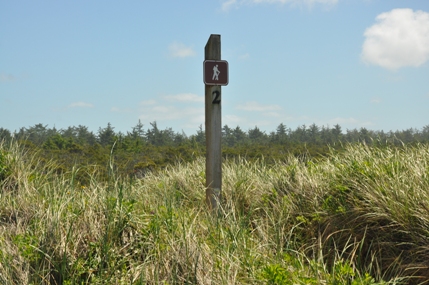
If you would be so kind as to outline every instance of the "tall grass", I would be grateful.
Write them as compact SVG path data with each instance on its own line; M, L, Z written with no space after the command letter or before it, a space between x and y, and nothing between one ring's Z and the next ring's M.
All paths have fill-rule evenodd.
M328 158L316 161L290 157L281 163L267 165L264 161L249 162L244 159L228 160L223 163L223 193L220 212L214 215L205 205L204 160L199 159L191 163L172 165L161 171L149 173L142 179L120 178L112 171L108 181L102 181L90 167L72 169L67 173L55 173L55 163L41 164L37 154L28 154L16 143L0 145L0 168L2 172L0 196L0 284L426 284L429 279L429 148L425 145L397 148L350 145L341 154L332 152Z

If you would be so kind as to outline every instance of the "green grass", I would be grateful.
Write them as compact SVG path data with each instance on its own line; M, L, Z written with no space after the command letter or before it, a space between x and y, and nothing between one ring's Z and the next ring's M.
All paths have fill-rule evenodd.
M101 180L94 167L75 168L61 174L55 173L55 163L42 164L37 154L25 153L19 145L2 143L0 149L0 284L353 284L429 284L429 147L425 145L396 148L349 145L340 153L333 152L326 158L315 161L290 157L283 163L267 164L262 160L251 162L242 159L225 161L223 167L223 192L220 211L215 214L207 210L205 203L204 160L198 159L191 163L171 165L163 170L148 174L142 179L119 178L112 170L108 181Z

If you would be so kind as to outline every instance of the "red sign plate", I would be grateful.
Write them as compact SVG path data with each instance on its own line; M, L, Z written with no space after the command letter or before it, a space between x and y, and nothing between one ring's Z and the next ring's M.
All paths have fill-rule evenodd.
M228 79L229 81L228 74L228 62L223 60L205 60L203 64L203 73L204 83L207 85L221 85L225 86L229 84Z

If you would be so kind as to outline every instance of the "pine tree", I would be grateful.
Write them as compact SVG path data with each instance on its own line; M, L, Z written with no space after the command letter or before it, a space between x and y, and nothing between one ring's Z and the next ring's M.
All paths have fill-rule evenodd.
M98 142L103 146L109 146L113 144L115 140L115 134L114 129L109 122L106 128L99 128L98 135Z

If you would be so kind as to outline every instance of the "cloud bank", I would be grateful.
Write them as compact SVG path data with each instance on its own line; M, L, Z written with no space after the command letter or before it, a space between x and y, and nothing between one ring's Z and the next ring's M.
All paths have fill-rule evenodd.
M409 66L417 67L429 60L429 13L422 11L414 11L411 9L396 9L381 14L376 17L377 23L366 29L364 34L365 40L363 44L361 57L363 61L369 64L377 65L390 70L396 70L402 67Z

